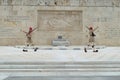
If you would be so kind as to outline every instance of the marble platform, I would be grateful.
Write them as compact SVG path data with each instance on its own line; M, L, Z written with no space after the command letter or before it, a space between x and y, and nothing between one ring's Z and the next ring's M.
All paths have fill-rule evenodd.
M114 47L100 46L96 46L96 48L100 51L98 52L93 52L90 48L86 54L84 51L84 46L67 46L69 47L61 46L54 47L52 46L38 46L30 47L28 48L28 52L24 52L22 51L24 46L0 46L0 80L43 80L66 80L70 79L68 80L102 80L100 79L106 80L115 79L113 80L118 80L120 79L119 75L120 77L120 47ZM39 48L35 53L33 47L40 47Z

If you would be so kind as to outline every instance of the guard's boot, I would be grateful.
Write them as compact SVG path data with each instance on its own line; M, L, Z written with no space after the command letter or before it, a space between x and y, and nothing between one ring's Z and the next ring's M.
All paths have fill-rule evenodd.
M93 48L96 46L92 45L92 49Z
M35 48L34 51L36 52L38 49L39 48Z
M98 50L94 50L93 52L98 52Z
M87 52L87 50L88 49L84 48L84 52Z
M28 52L28 50L24 49L23 48L23 52Z

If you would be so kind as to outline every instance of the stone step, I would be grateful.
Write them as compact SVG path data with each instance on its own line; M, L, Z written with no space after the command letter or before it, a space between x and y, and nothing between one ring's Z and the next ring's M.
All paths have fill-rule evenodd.
M23 61L18 62L20 61L13 61L7 62L9 61L5 62L7 61L2 62L4 61L0 62L0 65L27 65L25 64L30 65L103 65L101 64L105 65L103 64L108 65L114 64L112 65L119 64L120 64L120 61L85 61L81 62L83 61L75 62L58 62L60 61L56 62L46 62L42 61L44 62L37 61L39 62L35 61L34 62L30 61L25 61L27 62Z
M56 76L21 76L23 77L19 76L11 76L13 77L9 77L3 80L120 80L120 76L63 76L65 77L61 76L60 77Z
M88 69L96 68L94 69L101 68L120 68L120 64L114 65L110 64L112 65L108 64L110 65L104 65L106 64L102 65L0 65L0 69L83 69L90 68Z
M108 61L110 62L93 61L94 62L0 62L0 72L120 72L120 62L112 62Z
M97 68L99 69L0 69L0 72L120 72L120 68L115 68L107 69L109 68L105 69L101 69Z

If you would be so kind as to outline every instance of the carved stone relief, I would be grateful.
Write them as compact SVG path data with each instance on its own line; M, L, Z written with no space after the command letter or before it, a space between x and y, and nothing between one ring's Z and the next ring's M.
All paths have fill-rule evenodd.
M38 22L39 30L54 31L81 31L82 29L82 11L38 11L38 15L39 13L38 18Z

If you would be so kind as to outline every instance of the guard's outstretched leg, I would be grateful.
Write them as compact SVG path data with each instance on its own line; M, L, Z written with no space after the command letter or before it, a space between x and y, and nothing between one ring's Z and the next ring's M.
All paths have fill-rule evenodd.
M98 49L97 51L94 44L93 46L92 44L93 52L98 52Z

